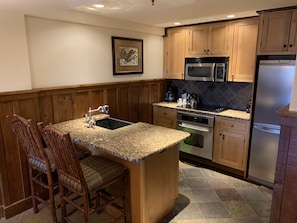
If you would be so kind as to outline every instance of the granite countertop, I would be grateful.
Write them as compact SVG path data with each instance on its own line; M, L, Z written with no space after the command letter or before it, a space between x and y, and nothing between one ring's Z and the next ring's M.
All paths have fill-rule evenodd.
M244 111L237 110L231 109L226 110L222 112L217 113L215 112L211 112L199 110L184 108L178 107L178 104L173 102L170 103L166 102L158 102L160 103L155 103L152 105L157 106L158 106L175 109L183 111L194 112L194 113L211 114L217 116L221 116L226 117L239 119L246 120L250 120L250 113L247 113Z
M159 153L175 145L189 136L190 134L182 131L176 130L141 122L135 123L118 129L112 130L96 126L92 128L88 128L85 118L77 119L54 124L55 127L64 132L69 132L73 141L93 151L97 149L101 151L132 162L138 162L153 154ZM94 116L97 120L106 118L108 115L103 114Z

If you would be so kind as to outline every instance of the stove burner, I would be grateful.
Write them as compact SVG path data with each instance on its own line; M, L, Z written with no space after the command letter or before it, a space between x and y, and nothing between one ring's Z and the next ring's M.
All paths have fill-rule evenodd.
M220 106L204 105L199 107L198 106L197 110L201 110L206 111L219 113L227 109L225 108Z

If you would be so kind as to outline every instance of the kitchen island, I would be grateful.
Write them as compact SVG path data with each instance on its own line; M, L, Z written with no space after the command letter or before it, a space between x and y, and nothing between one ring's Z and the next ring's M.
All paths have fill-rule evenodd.
M173 209L175 201L178 195L178 189L179 169L178 165L179 159L179 142L188 137L189 133L140 122L113 130L108 129L96 126L89 128L84 118L58 123L53 126L65 132L69 132L74 143L90 151L92 155L101 155L109 158L126 166L130 171L131 223L156 223L160 220ZM104 114L95 116L97 120L106 118L109 116Z

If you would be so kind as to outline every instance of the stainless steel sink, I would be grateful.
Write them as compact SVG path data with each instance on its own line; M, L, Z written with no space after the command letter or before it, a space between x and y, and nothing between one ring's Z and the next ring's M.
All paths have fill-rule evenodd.
M132 124L132 122L130 122L122 120L109 117L110 118L107 118L99 120L96 121L96 126L97 126L105 128L112 130L117 129L122 127L127 126Z

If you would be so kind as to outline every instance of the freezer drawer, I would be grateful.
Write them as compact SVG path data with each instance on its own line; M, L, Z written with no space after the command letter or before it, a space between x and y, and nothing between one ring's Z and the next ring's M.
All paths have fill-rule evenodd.
M253 127L251 147L249 163L248 179L255 181L264 185L272 187L273 186L275 171L278 149L279 136L280 130L280 126L276 125L260 123L255 123Z

